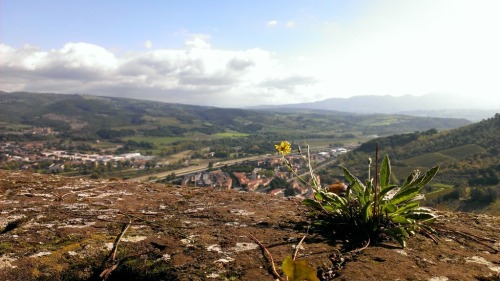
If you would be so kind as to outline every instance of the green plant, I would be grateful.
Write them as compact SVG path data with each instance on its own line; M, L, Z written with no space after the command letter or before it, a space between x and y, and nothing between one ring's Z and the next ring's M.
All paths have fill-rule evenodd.
M303 204L311 207L318 212L317 219L313 224L320 226L322 230L328 230L349 237L349 240L365 240L367 245L372 241L376 241L382 237L392 237L404 248L408 237L421 230L428 234L435 232L430 225L436 218L435 214L429 209L420 206L420 191L436 174L438 170L437 166L422 174L417 170L413 171L401 186L390 184L391 168L389 157L385 155L379 172L378 165L378 145L377 147L375 165L375 172L373 178L369 177L364 183L344 167L340 167L348 184L344 197L332 192L318 184L310 160L308 147L307 154L303 156L307 163L311 180L307 181L296 175L302 182L307 184L314 189L314 198L303 200ZM288 142L283 142L275 147L283 157L287 166L291 167L286 157L290 151ZM371 159L367 168L371 170ZM298 153L302 155L300 148Z

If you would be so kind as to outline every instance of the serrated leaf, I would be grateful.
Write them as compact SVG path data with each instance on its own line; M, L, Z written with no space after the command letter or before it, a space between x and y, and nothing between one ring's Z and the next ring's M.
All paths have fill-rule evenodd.
M285 274L288 278L289 281L305 281L303 280L312 281L319 281L316 274L316 269L308 264L306 260L299 260L297 261L293 260L291 256L288 256L283 262L282 269Z

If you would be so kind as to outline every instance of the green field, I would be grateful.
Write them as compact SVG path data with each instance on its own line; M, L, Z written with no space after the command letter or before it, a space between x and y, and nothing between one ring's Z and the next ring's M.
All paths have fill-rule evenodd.
M390 125L399 121L399 120L397 117L393 116L372 116L374 117L362 123L365 125L370 126L385 126Z
M307 144L313 149L326 148L334 144L341 144L344 146L352 145L356 145L366 141L374 138L374 136L357 136L359 137L349 138L316 138L300 139L296 139L290 140L297 144L303 146ZM352 135L360 135L360 132L353 132Z
M406 164L414 169L414 167L423 167L430 168L437 165L458 161L466 158L473 155L485 152L484 148L478 145L474 144L465 145L432 153L428 153L407 159L403 161Z
M168 145L173 143L177 141L181 141L190 139L193 137L156 137L136 136L132 136L134 137L130 137L124 138L124 141L129 141L129 140L137 142L146 142L154 144L155 146Z
M10 131L17 131L31 129L32 127L32 126L20 124L14 124L0 121L0 128L1 130Z
M431 184L432 187L436 189L436 190L425 194L425 197L427 201L431 201L436 199L441 196L443 196L452 192L453 192L453 185L441 184L437 183L435 184Z
M228 138L241 137L245 137L250 135L246 133L234 132L225 132L223 133L218 133L213 135L213 137L218 138Z
M188 140L195 141L206 140L226 138L245 137L249 135L249 134L237 132L223 132L225 133L220 133L209 135L201 133L191 133L186 136L170 137L164 137L142 136L138 136L128 137L124 138L124 141L146 142L154 144L156 146L169 145L175 142L180 141L190 141Z
M455 147L453 148L440 151L440 153L454 158L458 160L462 160L469 156L476 154L482 153L486 151L484 148L478 145L474 144L468 144L463 146Z
M428 153L418 156L414 157L404 160L405 163L410 166L428 167L429 168L440 164L441 163L450 162L455 161L455 158L439 153Z

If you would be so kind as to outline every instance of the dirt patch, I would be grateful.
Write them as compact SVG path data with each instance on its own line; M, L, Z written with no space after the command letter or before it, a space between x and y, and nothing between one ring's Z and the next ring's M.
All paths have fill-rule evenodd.
M287 256L293 255L296 246L307 230L307 210L299 201L274 197L263 194L201 188L179 188L161 184L112 181L93 181L28 173L0 171L0 280L100 280L99 274L110 266L109 257L113 244L125 225L132 222L119 244L116 256L116 268L107 280L274 280L269 263L259 246L249 235L253 235L271 252L278 267ZM345 254L343 241L332 241L312 232L307 236L298 252L298 259L306 259L317 268L320 280L500 280L500 257L495 251L500 247L500 218L462 213L442 213L436 226L441 229L438 244L420 234L408 241L408 248L402 249L392 242L370 247L356 254Z

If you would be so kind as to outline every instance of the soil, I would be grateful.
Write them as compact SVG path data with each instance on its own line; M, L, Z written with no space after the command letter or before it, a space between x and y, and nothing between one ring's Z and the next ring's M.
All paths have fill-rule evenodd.
M118 181L100 181L18 172L0 171L0 280L127 280L275 280L270 260L262 247L266 248L272 256L278 274L284 277L280 267L286 256L293 256L300 240L305 236L297 252L297 260L304 259L317 270L319 280L500 280L500 217L463 213L437 212L440 216L435 226L437 243L428 237L418 234L410 239L405 250L396 243L388 241L362 249L348 241L335 241L308 230L308 209L297 199L279 198L264 194L205 188L183 188L161 184Z

